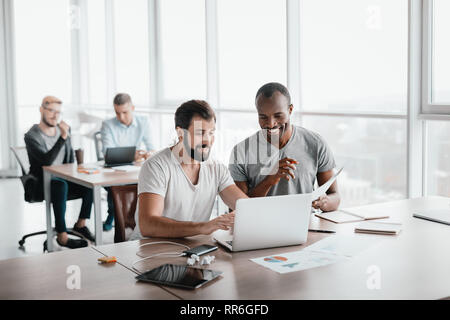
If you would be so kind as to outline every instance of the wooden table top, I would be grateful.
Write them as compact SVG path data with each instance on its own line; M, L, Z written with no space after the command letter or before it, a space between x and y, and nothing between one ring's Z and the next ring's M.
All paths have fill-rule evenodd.
M135 274L117 263L109 264L101 264L96 260L104 255L90 247L85 248L68 250L30 257L24 257L0 261L0 299L123 299L158 299L171 300L177 298L158 286L151 286L134 280ZM67 284L68 278L74 275L70 269L68 274L68 266L77 265L80 271L80 289L68 289Z
M77 172L78 167L76 163L70 163L66 164L49 166L44 166L43 169L45 171L66 179L88 187L99 186L123 185L128 184L136 184L138 180L139 171L123 172L115 171L109 168L103 168L101 164L97 163L91 164L87 164L81 165L87 167L95 167L99 169L99 173L90 174ZM135 165L139 166L142 164L137 164Z
M372 239L374 244L348 261L292 273L280 274L260 266L249 259L301 250L315 242L331 235L309 232L307 244L302 245L232 253L221 247L212 253L217 258L208 268L222 271L223 275L218 279L195 291L164 287L169 291L183 299L438 299L450 296L450 226L411 217L412 213L421 209L446 208L450 207L450 198L438 197L427 197L378 204L367 206L370 210L380 210L403 222L403 230L396 236L361 234L354 234L355 223L336 224L316 217L311 218L310 228L335 230L337 235L344 234L354 235L355 239ZM140 258L136 254L140 244L161 240L168 240L185 244L191 247L206 243L213 244L211 236L197 236L183 239L146 239L96 247L103 254L116 256L119 262L131 271L131 264ZM186 264L186 258L159 257L136 264L138 270L145 271L165 263ZM176 251L182 252L183 248L171 245L154 245L141 248L140 252L144 257L158 252ZM370 276L369 267L376 265L380 271L380 289L369 289L367 283Z

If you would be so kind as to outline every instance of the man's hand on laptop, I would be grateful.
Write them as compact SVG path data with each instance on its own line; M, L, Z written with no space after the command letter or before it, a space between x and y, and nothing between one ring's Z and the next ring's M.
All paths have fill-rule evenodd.
M235 217L234 210L233 212L226 214L224 214L214 219L204 223L201 228L201 234L206 234L208 235L217 230L229 230L233 227L234 223L234 215Z

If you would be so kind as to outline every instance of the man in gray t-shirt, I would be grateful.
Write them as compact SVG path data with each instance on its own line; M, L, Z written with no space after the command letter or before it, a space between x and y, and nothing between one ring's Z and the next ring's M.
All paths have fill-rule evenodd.
M259 122L262 129L238 144L234 147L230 157L229 170L237 186L251 197L282 195L312 192L316 178L320 186L332 177L335 160L329 147L320 135L304 128L290 124L290 118L293 108L287 88L278 83L268 83L259 89L256 98L256 105L258 113ZM340 199L337 189L337 184L335 181L326 194L318 200L313 202L313 207L325 211L332 211L338 208Z

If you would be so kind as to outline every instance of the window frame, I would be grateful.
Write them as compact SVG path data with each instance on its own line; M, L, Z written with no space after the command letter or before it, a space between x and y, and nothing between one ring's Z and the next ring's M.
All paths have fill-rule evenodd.
M433 60L433 30L434 26L433 15L433 4L434 0L422 0L422 75L422 101L421 118L426 119L429 114L433 117L428 119L438 119L434 116L441 115L450 116L450 104L433 103L432 100ZM446 117L441 117L442 119L446 119Z

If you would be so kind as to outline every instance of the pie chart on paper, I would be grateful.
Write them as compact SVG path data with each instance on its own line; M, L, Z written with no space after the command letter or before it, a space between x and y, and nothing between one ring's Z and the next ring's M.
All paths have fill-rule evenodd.
M272 262L276 263L280 262L284 262L288 261L288 259L282 256L270 256L272 257L268 257L264 258L264 261L268 262Z

